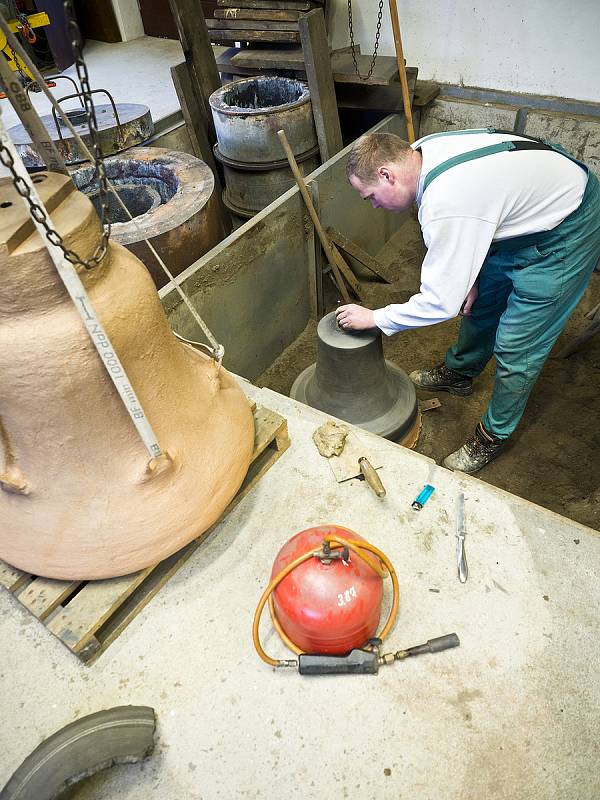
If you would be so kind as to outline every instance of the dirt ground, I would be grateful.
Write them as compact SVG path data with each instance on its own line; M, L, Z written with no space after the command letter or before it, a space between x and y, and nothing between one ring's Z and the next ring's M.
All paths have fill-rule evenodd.
M574 312L536 383L521 423L503 454L479 473L478 477L487 482L596 529L600 529L600 333L568 359L557 359L555 354L591 324L583 315L600 302L600 274L595 273L581 302ZM482 376L475 381L473 395L466 397L457 397L444 393L418 392L420 399L439 398L443 406L423 414L423 428L416 449L440 463L445 456L456 449L473 429L487 406L495 369L493 359ZM389 267L396 281L393 285L368 284L368 306L373 308L404 300L418 289L420 266L424 252L418 222L409 219L376 257ZM442 324L404 332L384 339L385 356L407 372L441 363L447 347L455 341L459 319ZM316 322L311 322L302 334L255 383L288 395L296 375L316 360ZM335 306L335 294L329 295L330 309Z

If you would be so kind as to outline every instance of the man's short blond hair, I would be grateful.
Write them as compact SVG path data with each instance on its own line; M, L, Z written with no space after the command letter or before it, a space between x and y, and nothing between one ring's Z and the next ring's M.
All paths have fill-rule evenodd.
M378 168L387 163L399 164L408 158L412 150L409 143L394 134L386 133L372 133L364 135L357 139L349 153L346 168L347 178L354 176L363 183L372 183L376 180Z

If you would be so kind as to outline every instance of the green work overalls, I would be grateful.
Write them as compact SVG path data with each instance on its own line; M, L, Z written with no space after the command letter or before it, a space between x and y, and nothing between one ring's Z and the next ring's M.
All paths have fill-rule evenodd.
M426 174L423 193L436 177L458 164L505 150L536 149L553 149L581 166L589 174L581 205L552 230L493 242L479 273L479 293L469 316L463 316L457 343L448 349L445 358L446 366L465 376L473 377L481 373L492 356L496 357L496 373L492 397L482 420L485 429L500 439L509 437L520 421L529 395L547 357L572 312L582 296L600 255L600 182L587 167L557 146L537 140L506 142L463 153L446 161ZM493 129L437 133L423 141L439 136L471 133L500 132Z

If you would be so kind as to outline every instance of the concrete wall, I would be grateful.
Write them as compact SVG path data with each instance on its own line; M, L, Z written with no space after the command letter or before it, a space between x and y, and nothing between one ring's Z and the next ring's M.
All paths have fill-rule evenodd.
M185 153L191 155L195 155L187 127L184 121L183 120L170 126L165 130L157 133L146 142L144 144L148 146L158 147Z
M554 0L505 0L501 2L486 0L403 0L398 4L405 58L409 64L419 66L419 78L465 85L558 96L600 102L600 48L597 43L600 26L600 0L575 0L571 3ZM378 0L353 0L355 39L361 44L363 53L372 53L376 27ZM347 0L329 0L333 3L332 30L334 46L344 46L348 41ZM394 45L387 0L384 0L380 54L394 54Z
M419 132L419 137L446 130L491 127L509 130L554 142L561 145L576 157L585 162L600 178L600 116L592 116L547 109L535 109L521 110L519 117L519 106L490 102L479 102L454 98L442 95L422 111Z
M177 281L226 351L225 366L234 372L252 380L263 372L302 332L311 316L315 317L320 253L312 224L297 188L292 188L178 276ZM373 255L379 250L404 221L405 216L372 209L349 185L345 176L347 148L306 178L318 205L322 225L336 227ZM186 338L204 341L192 317L170 283L159 292L172 328ZM406 136L404 120L393 115L374 128Z

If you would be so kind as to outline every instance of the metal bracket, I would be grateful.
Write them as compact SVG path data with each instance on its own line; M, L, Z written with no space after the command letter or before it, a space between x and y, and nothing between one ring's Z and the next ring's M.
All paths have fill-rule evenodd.
M419 405L421 412L425 412L441 407L441 401L437 398L432 398L432 399L420 401Z

